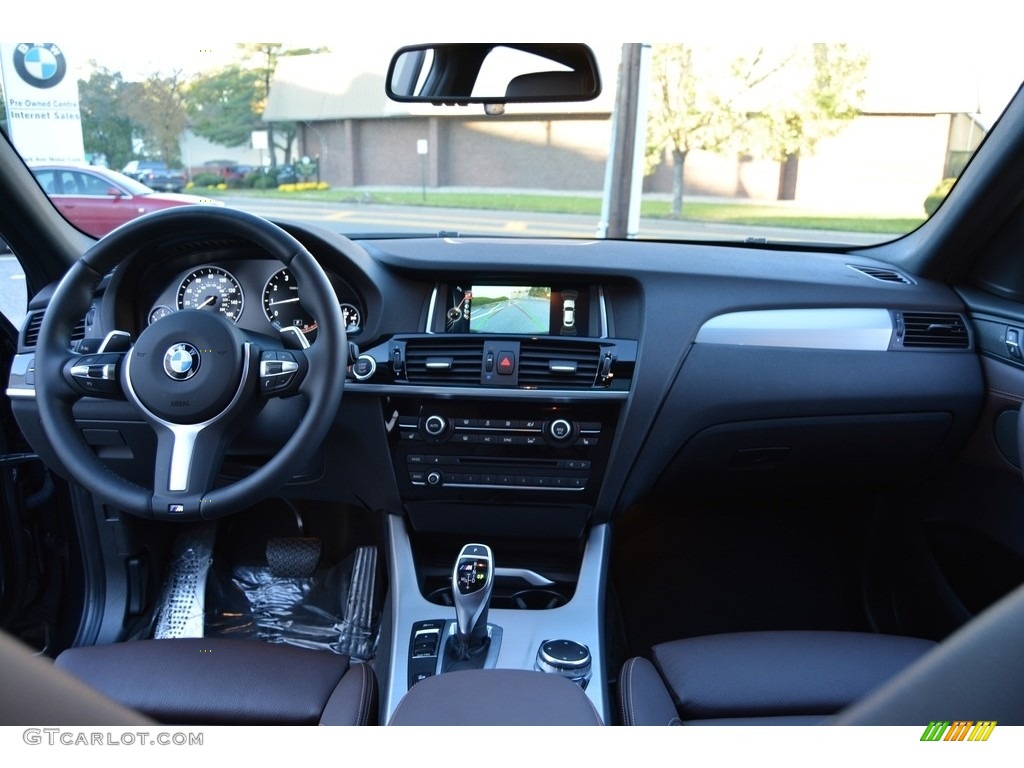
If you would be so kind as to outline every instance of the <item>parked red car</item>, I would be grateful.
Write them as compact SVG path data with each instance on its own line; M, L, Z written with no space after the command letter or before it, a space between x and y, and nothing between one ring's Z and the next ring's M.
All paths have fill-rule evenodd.
M38 182L60 211L70 222L81 230L96 237L101 237L122 224L149 212L166 208L201 203L223 205L218 201L187 194L157 192L143 184L120 173L98 166L48 165L34 166L32 170Z

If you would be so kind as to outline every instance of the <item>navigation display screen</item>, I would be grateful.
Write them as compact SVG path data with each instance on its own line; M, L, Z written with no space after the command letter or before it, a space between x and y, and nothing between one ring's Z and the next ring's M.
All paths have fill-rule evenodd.
M554 335L573 336L587 334L588 293L574 289L540 286L482 284L464 285L450 285L448 307L446 311L445 330L450 333L470 333L494 336L505 335L544 336Z
M550 330L551 287L475 285L463 292L461 317L468 320L469 333L547 335Z

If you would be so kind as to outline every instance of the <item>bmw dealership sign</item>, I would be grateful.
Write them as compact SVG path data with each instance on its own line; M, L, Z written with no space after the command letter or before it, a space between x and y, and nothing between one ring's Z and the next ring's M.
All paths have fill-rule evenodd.
M27 162L84 162L84 152L77 81L69 72L67 60L62 49L54 43L0 43L0 72L2 76L9 134Z

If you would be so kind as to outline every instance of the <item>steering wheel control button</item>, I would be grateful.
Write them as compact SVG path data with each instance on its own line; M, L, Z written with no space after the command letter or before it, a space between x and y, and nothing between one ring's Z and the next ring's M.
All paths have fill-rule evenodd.
M71 361L65 369L80 392L87 395L103 397L121 395L121 390L119 379L119 365L124 356L119 354L94 354L80 357Z
M198 349L186 341L172 345L166 352L163 359L164 371L172 380L181 381L190 379L198 372L202 359Z
M301 367L294 354L286 350L267 350L262 353L260 365L260 390L265 394L281 395L292 384Z

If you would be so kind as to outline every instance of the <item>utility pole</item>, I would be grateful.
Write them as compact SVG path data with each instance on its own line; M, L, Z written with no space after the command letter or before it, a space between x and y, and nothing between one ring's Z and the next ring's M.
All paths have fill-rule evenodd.
M640 118L646 118L646 100L642 89L646 89L646 67L649 47L639 43L623 43L613 122L611 148L606 170L601 222L598 237L625 238L638 231L643 151Z

